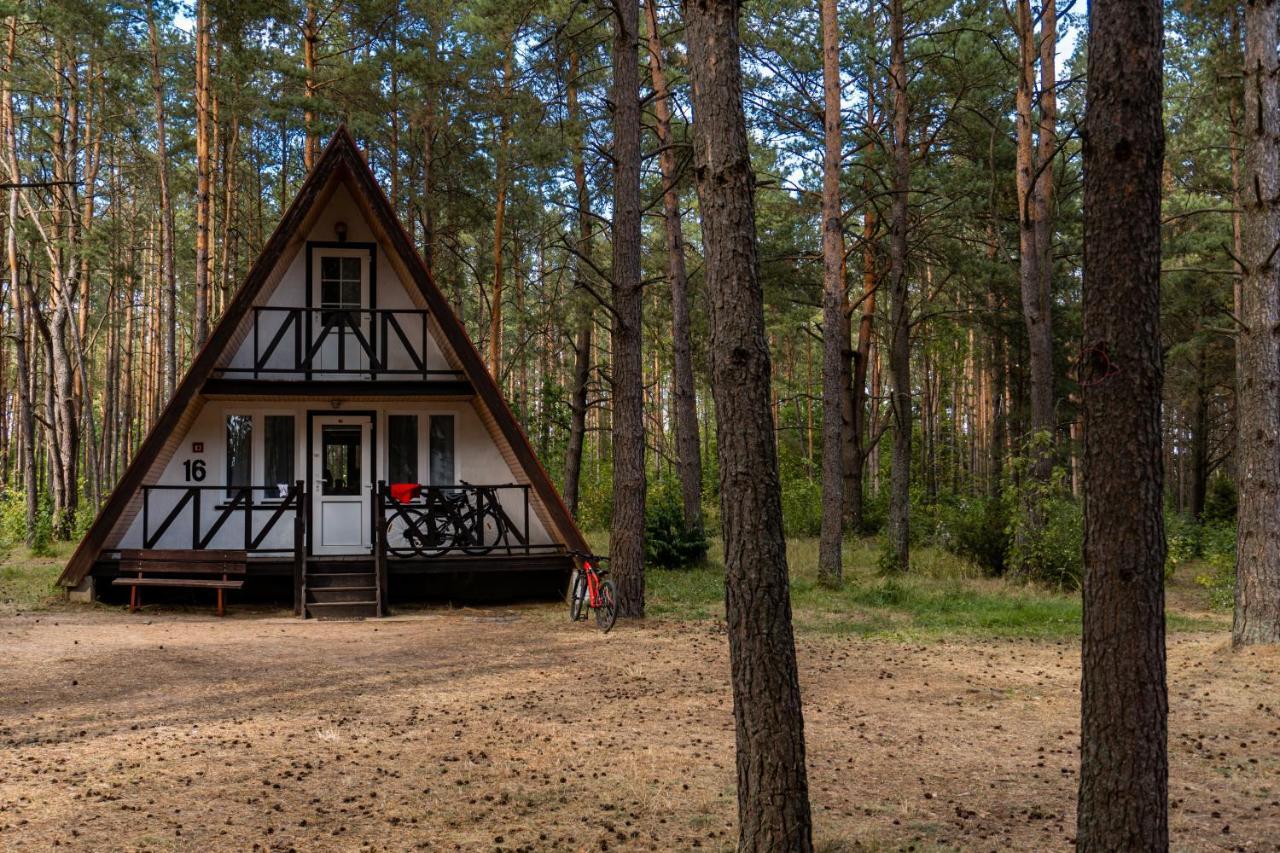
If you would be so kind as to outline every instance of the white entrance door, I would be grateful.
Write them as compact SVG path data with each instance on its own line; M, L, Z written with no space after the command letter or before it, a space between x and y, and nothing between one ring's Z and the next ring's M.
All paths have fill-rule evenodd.
M324 372L335 372L335 378L368 368L369 358L355 330L368 342L372 325L369 313L363 310L369 307L369 253L364 249L314 249L312 304L321 310L311 318L313 341L321 342L315 358L315 369Z
M343 555L368 554L371 550L371 522L372 472L370 445L371 420L367 417L334 415L314 418L312 442L313 514L312 550L317 555Z

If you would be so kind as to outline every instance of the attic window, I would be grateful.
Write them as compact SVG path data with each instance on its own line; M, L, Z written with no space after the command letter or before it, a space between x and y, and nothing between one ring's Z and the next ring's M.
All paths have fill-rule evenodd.
M323 256L320 260L321 271L320 288L321 307L325 309L357 309L361 307L361 257Z

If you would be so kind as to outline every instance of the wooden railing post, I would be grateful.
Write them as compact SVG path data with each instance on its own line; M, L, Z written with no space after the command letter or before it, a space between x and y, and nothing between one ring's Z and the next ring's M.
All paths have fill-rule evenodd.
M379 480L376 485L374 500L374 520L375 576L377 599L377 616L383 616L386 610L387 580L387 557L386 540L387 526L385 515L384 494L387 482Z
M293 575L294 579L294 611L296 616L303 616L305 611L305 528L306 522L303 510L303 481L299 480L294 483L294 497L296 504L294 522L294 537L293 541L294 553Z

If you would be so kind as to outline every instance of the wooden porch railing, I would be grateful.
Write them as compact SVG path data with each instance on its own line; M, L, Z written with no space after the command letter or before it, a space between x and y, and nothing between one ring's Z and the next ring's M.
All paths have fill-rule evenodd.
M556 551L561 547L555 544L538 545L530 542L530 517L529 486L520 484L492 485L420 486L416 498L406 501L397 500L386 481L379 481L375 490L376 552L382 563L389 559L431 559L448 555L479 556L494 554L514 555ZM515 519L508 513L502 498L517 495L519 509Z
M283 497L267 498L273 494L278 495L278 486L174 485L143 485L143 549L153 549L184 514L189 515L190 537L186 547L195 550L206 550L231 518L237 515L242 519L243 550L252 553L282 553L297 552L298 524L305 525L305 492L301 480L291 484ZM295 541L290 547L263 547L267 537L287 513L294 517ZM153 517L164 510L153 510L152 503L154 495L175 493L181 495L153 527ZM207 521L203 509L212 499L216 513ZM258 522L265 512L265 521ZM182 547L170 544L165 547Z

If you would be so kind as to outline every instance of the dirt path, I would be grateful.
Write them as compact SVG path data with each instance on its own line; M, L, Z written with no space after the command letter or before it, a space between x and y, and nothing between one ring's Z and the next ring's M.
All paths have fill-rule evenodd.
M307 623L284 617L127 614L81 610L0 619L0 848L357 850L361 849L563 850L732 848L735 810L732 720L725 637L712 623L623 626L608 636L559 621L559 611L533 606L513 611L437 611L365 623ZM800 640L816 829L820 849L1065 849L1073 834L1076 779L1078 644L1019 642L909 644L822 638ZM1222 634L1182 634L1170 643L1172 822L1176 849L1280 849L1280 654L1229 654Z

